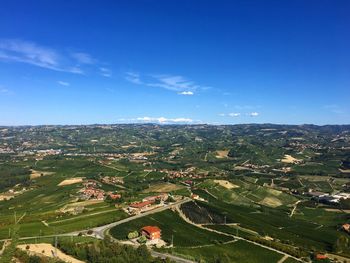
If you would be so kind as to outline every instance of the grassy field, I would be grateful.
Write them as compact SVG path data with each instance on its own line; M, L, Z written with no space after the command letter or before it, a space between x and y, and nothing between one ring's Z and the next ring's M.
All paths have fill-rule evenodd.
M255 203L259 203L263 205L272 207L276 207L284 205L289 205L296 202L297 198L283 192L266 187L261 186L254 183L242 181L243 180L232 180L228 181L236 188L230 189L224 187L219 184L214 180L207 180L200 184L200 187L206 189L214 196L221 200L224 200L225 202L249 206L247 205L252 205Z
M79 176L88 178L96 175L101 172L108 175L116 174L113 169L102 167L88 160L84 160L79 158L69 159L61 159L54 160L50 159L40 161L35 164L30 162L22 164L28 166L30 165L41 171L50 172L55 172L55 176L45 176L37 178L33 181L29 190L11 200L0 202L0 238L7 238L9 235L9 229L13 227L15 214L17 219L22 217L20 224L19 236L29 236L43 234L41 235L75 231L97 226L115 221L125 217L125 214L104 202L99 204L89 205L84 213L76 216L70 215L61 215L59 210L70 203L75 203L78 190L82 188L81 184L76 184L64 186L57 186L60 182L68 178ZM48 222L49 226L46 226L42 221Z
M284 208L275 209L266 207L260 207L260 208L240 206L223 202L214 198L202 190L193 191L210 202L208 203L200 203L200 205L212 207L225 213L227 217L227 222L238 223L243 227L257 232L262 236L266 235L283 240L288 241L300 246L308 248L314 248L322 250L331 250L334 243L341 234L337 229L340 222L346 222L347 218L346 214L326 212L322 209L312 210L303 210L305 215L300 214L299 216L290 218L289 215L290 209Z
M20 223L18 233L20 237L25 237L45 235L59 234L64 233L82 230L106 224L114 222L126 217L125 213L114 209L113 211L107 211L106 213L96 214L91 214L81 215L73 217L66 219L61 219L53 221L48 221L49 226L44 225L41 221L34 220L31 222ZM9 238L9 228L13 228L15 224L9 224L0 228L0 238Z
M179 247L189 247L205 245L220 242L225 242L233 239L227 236L211 232L197 227L187 223L184 221L174 212L168 210L163 212L158 213L148 216L137 219L121 225L115 227L110 230L112 236L118 239L126 239L128 233L135 230L139 231L143 226L151 225L158 226L162 231L162 239L170 243L173 235L174 246Z
M229 263L237 262L242 263L271 263L276 262L283 256L277 253L255 245L241 240L235 242L226 244L221 244L210 246L195 248L175 248L172 250L180 255L189 255L195 260L202 262L212 263L216 262ZM171 251L170 249L167 251Z
M288 258L283 262L286 263L297 263L300 262L292 258Z

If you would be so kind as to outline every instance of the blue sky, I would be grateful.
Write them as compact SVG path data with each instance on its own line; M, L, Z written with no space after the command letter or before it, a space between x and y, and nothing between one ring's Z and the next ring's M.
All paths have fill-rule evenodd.
M242 1L171 0L161 1L142 0L134 1L31 1L3 0L0 9L0 125L55 124L80 124L134 122L234 124L238 123L335 124L350 124L350 15L350 2L338 0Z

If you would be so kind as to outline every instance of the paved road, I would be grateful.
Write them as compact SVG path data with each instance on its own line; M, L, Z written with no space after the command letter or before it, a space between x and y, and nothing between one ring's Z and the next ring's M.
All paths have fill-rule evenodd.
M105 236L105 232L109 229L116 226L133 220L149 215L163 211L191 201L193 201L191 199L187 198L184 199L176 202L170 205L163 206L146 212L130 217L109 224L94 228L90 229L93 231L93 235L98 238L103 239Z
M302 200L298 200L293 206L293 208L289 216L290 217L292 217L297 207L297 206L301 201Z
M187 203L193 200L186 198L173 204L157 208L138 215L133 216L119 221L102 226L91 229L93 231L93 235L97 238L104 239L106 231L110 229L115 226L134 220L139 218L166 210L172 208L176 208L182 218L187 222L197 227L205 229L209 231L218 233L224 235L230 236L238 240L242 240L278 253L282 254L283 256L281 260L283 259L283 261L288 257L292 258L298 261L303 262L303 260L297 258L275 249L255 242L244 238L212 229L203 227L202 225L196 224L189 220L182 212L179 208L180 204ZM152 256L156 257L167 258L167 257L179 263L194 263L193 261L185 259L169 254L161 253L151 250L150 251ZM18 239L23 240L29 239L47 237L62 236L77 236L81 232L88 231L86 230L82 231L79 231L68 233L56 235L52 235L31 237L24 237ZM11 240L9 239L5 239L0 241Z
M287 257L289 256L285 255L276 263L282 263L286 260L289 258Z
M165 253L161 253L151 250L150 252L153 257L158 257L164 259L168 258L176 262L181 263L196 263L193 261L182 258L169 254Z

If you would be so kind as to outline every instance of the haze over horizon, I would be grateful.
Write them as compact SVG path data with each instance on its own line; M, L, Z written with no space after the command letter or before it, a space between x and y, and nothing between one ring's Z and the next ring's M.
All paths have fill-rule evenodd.
M129 1L12 1L4 0L0 12L0 125L101 124L129 123L190 124L202 123L217 124L262 123L297 124L350 124L350 37L348 33L350 24L350 1L192 1L155 1L151 0Z

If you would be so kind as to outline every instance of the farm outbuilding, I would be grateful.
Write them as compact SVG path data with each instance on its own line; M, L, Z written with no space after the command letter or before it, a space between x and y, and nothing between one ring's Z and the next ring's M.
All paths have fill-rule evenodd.
M147 239L153 240L156 239L160 239L161 235L161 231L159 227L155 226L146 226L141 229L141 234L147 237Z

